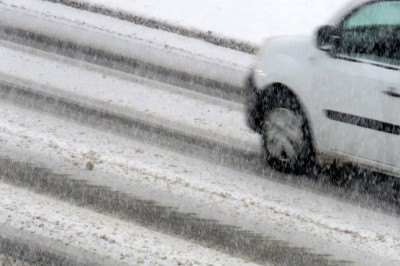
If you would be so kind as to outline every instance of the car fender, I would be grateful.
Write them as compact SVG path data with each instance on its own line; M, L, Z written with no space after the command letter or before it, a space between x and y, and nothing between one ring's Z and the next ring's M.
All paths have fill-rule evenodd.
M315 71L315 50L312 38L300 37L296 38L292 37L280 37L268 40L260 50L257 62L254 69L254 83L260 94L274 84L280 84L290 90L296 97L299 102L306 117L312 136L314 136L314 128L313 121L318 121L318 113L317 108L313 108L315 104L315 100L312 94L313 86L312 78ZM319 144L315 142L315 138L313 138L315 148L318 148Z

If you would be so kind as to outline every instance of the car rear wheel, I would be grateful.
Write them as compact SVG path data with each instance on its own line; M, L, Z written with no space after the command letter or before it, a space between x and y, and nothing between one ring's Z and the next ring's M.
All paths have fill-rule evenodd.
M264 121L262 129L262 134L264 155L266 160L270 166L277 170L289 173L302 174L308 171L313 164L314 158L310 133L305 116L302 111L300 105L294 97L286 93L279 93L280 97L274 97L269 99L267 109L264 115Z

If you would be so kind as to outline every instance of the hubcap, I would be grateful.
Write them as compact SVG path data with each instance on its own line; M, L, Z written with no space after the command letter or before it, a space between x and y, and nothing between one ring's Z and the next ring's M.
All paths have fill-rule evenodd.
M295 160L300 153L304 145L304 134L302 128L303 124L303 120L301 116L286 108L276 108L269 113L266 119L263 132L266 146L270 155L279 160L285 162Z

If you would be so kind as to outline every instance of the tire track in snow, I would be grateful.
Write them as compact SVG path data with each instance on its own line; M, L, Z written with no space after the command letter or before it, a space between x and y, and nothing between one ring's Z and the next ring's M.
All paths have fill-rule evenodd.
M0 83L0 96L5 101L9 101L24 108L30 108L58 115L77 122L113 132L117 134L141 139L150 143L161 145L170 148L177 149L186 154L204 154L208 159L221 164L240 169L248 169L262 174L266 170L264 164L261 163L261 155L255 152L242 150L223 143L202 137L190 134L146 121L96 107L80 102L46 93L17 84L2 80Z

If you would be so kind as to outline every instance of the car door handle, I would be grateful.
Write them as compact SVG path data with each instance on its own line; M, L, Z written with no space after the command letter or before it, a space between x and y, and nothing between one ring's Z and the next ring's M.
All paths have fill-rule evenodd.
M400 98L400 92L399 94L397 90L393 88L389 88L388 90L382 92L385 94L392 97L399 98Z

